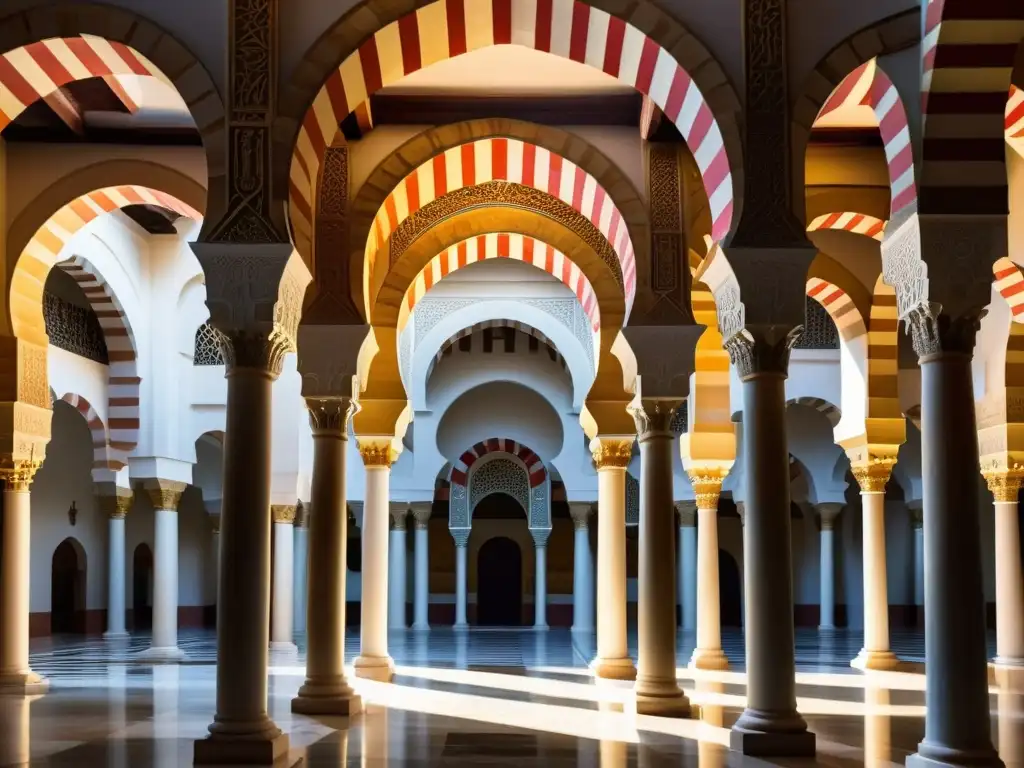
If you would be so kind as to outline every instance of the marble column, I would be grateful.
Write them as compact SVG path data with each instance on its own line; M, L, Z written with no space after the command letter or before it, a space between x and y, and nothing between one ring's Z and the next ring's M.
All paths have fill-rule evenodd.
M102 637L115 640L128 638L126 627L126 576L125 519L135 499L130 489L117 487L114 483L104 482L97 484L96 488L99 511L107 516L108 521L107 580L107 628Z
M306 650L306 679L290 705L293 712L311 715L351 715L361 710L361 701L347 682L344 666L345 638L348 515L346 504L346 455L348 443L347 428L353 407L351 398L306 399L313 439L313 466L311 482L311 502L316 513L309 515L309 575L307 597Z
M690 473L691 484L695 490L698 521L697 535L697 643L689 664L692 668L719 670L728 668L729 664L722 648L719 576L718 508L724 473L709 471L702 472L695 471Z
M417 502L412 505L413 516L415 521L414 542L414 607L413 630L429 630L429 522L432 510L432 502Z
M534 631L548 630L548 626L546 618L547 596L547 566L546 561L547 543L551 530L550 528L531 528L530 532L535 544L535 586L534 609Z
M410 510L408 503L400 502L390 504L391 527L389 536L388 613L388 629L406 629L406 589L407 583L406 560L406 520Z
M573 618L572 631L588 633L594 631L594 613L595 605L593 576L594 572L590 546L588 521L594 506L592 502L570 502L569 507L574 526Z
M356 437L366 474L364 507L361 530L362 544L360 653L354 663L356 676L386 682L392 679L394 667L393 662L388 652L388 605L389 492L391 466L397 455L390 438L364 438Z
M733 749L752 756L814 756L815 738L796 709L795 680L795 640L793 600L790 501L790 473L785 414L785 381L788 373L789 351L798 334L792 331L783 338L775 331L744 330L728 338L724 345L742 383L743 409L742 465L745 471L744 518L745 641L747 677L747 703L744 711L733 727L729 742Z
M885 489L890 477L894 461L889 459L878 459L862 466L853 466L852 471L860 487L863 517L863 551L864 645L857 657L851 662L852 666L865 669L888 670L897 669L900 661L890 649L889 632L886 552L885 537Z
M636 678L636 669L628 651L627 636L626 551L625 522L625 475L632 456L633 438L617 437L598 437L591 441L590 446L598 476L597 608L597 655L591 665L597 678L632 680Z
M680 629L685 632L695 632L697 628L698 604L698 534L696 526L697 516L696 502L691 501L680 501L675 503L679 521L678 589L680 609Z
M41 462L15 461L12 466L0 467L0 477L4 482L2 526L0 569L0 694L27 696L45 693L48 688L48 681L32 671L29 664L30 563L31 547L30 524L30 485Z
M293 542L294 564L293 574L294 592L293 617L293 635L304 636L307 630L308 551L308 537L311 509L311 502L302 502L298 509L296 518L293 528Z
M912 520L914 543L914 559L913 563L914 573L913 583L914 587L914 601L916 613L915 622L918 627L924 627L924 550L923 511L920 500L907 502L908 510Z
M971 362L980 317L976 312L957 317L941 316L938 304L923 304L909 311L907 318L921 370L922 471L924 514L926 717L924 738L906 762L911 768L946 766L993 766L1002 765L992 745L989 702L983 573L978 496L979 458ZM1000 228L1005 238L1005 221Z
M151 501L154 511L154 551L152 640L150 648L139 654L139 658L157 661L176 661L185 657L177 644L178 636L178 507L183 492L187 486L182 482L156 478L145 480L143 486Z
M1018 514L1018 497L1022 481L1021 472L997 471L985 472L988 486L994 497L995 533L996 638L996 655L993 660L997 665L1019 667L1024 666L1024 572L1022 568L1020 544L1020 530Z
M676 673L676 649L675 586L677 575L675 564L675 510L673 498L673 449L676 439L671 429L671 421L682 400L642 399L633 402L628 409L636 422L641 458L638 590L638 653L635 689L637 713L673 717L689 717L691 704L678 683Z
M819 630L830 630L835 629L835 601L834 524L844 505L840 503L823 503L816 506L819 517L820 525L820 611Z
M464 630L468 629L467 612L468 588L467 561L468 542L471 530L470 528L449 528L456 545L456 571L455 575L456 589L455 621L453 626L454 630Z
M218 584L220 577L220 561L221 563L220 531L221 521L219 513L215 516L211 516L211 527L212 531L211 536L214 561L214 571ZM214 599L216 603L217 597L215 593Z
M292 635L294 618L293 604L294 596L294 523L296 515L296 506L291 504L272 504L271 509L273 524L274 550L272 584L273 593L270 650L292 652L296 650Z

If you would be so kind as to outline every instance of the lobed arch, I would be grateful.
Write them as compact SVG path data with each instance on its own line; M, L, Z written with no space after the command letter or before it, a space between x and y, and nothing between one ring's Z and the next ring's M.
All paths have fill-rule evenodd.
M401 16L383 17L384 24L363 40L365 26L353 18L367 11L358 5L321 39L306 58L312 62L338 61L337 49L345 51L338 66L300 73L286 102L298 103L304 111L293 146L288 147L292 162L288 171L290 212L293 225L308 252L316 181L327 148L337 140L340 122L359 108L374 92L416 70L474 49L512 43L558 55L598 68L648 96L679 129L696 160L711 207L714 239L722 241L731 229L735 202L730 157L737 170L742 169L740 140L735 130L724 134L704 94L714 94L719 114L733 116L740 102L720 66L680 24L651 3L644 3L644 12L631 15L643 30L611 14L617 7L605 0L593 0L592 4L562 0L537 4L524 0L435 0ZM668 50L684 52L686 70ZM379 19L383 10L374 9L372 18Z
M467 450L453 463L449 480L452 485L467 485L470 469L478 460L491 453L508 453L519 459L526 468L531 489L547 480L547 472L543 463L538 455L528 447L513 440L498 438L492 438L477 443Z
M984 214L1005 214L1008 185L1005 162L1005 115L1011 75L1020 41L1024 38L1024 3L988 0L931 0L924 10L921 92L923 115L922 192L929 213ZM960 126L952 133L947 126Z
M569 206L592 224L607 241L618 262L625 294L627 315L635 297L636 287L636 261L631 237L624 217L606 190L585 170L557 154L528 142L503 137L479 139L450 148L421 164L401 181L388 195L374 217L365 246L363 275L364 305L369 310L375 298L371 290L380 282L375 276L378 255L386 243L400 232L403 224L419 211L428 209L432 203L444 204L445 198L462 190L494 182L505 182L543 193Z
M14 58L23 80L30 85L37 98L74 80L122 74L152 76L172 86L186 104L201 137L207 162L208 186L218 208L226 202L226 161L225 146L226 112L222 96L210 73L198 58L176 38L148 18L129 10L101 3L64 1L48 5L45 9L29 8L0 17L0 39L4 50L15 53ZM0 110L0 131L11 119L16 107L6 102ZM28 91L18 82L19 92L28 100ZM9 71L0 75L0 81L7 85ZM15 95L22 109L29 105Z
M454 529L471 529L473 512L480 501L493 493L502 492L517 500L526 512L528 525L532 529L548 529L552 528L550 502L550 478L542 462L533 451L512 440L490 439L469 449L452 465L449 494L449 526Z
M402 331L417 303L433 286L452 273L469 265L491 259L505 258L521 261L543 270L563 283L576 297L587 316L594 334L600 332L600 311L596 294L587 277L571 259L548 243L517 233L492 232L458 242L438 254L421 270L408 290L398 319L398 331Z

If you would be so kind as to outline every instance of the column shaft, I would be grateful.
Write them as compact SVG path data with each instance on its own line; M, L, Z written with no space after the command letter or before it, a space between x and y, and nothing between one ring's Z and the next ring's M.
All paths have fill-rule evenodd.
M404 523L401 528L395 527L390 531L389 542L388 608L388 625L390 629L404 629L406 625L406 531Z
M575 520L574 541L573 610L573 621L572 630L578 632L594 632L594 619L593 564L590 549L589 532L585 516L582 520Z
M832 527L826 527L823 523L820 535L820 614L819 629L834 629L835 625L834 612L835 601L834 592L834 533Z
M308 401L313 431L313 471L311 483L311 499L314 513L309 519L309 576L307 596L306 659L306 679L292 703L292 711L305 714L351 715L360 710L361 702L347 682L344 669L346 598L346 572L348 516L346 504L346 471L347 425L352 403L348 399Z
M924 543L923 521L916 525L914 531L914 584L915 606L917 606L917 613L916 622L919 626L923 626L924 593L924 554L925 550Z
M995 663L1018 666L1024 665L1024 573L1021 562L1018 505L1016 501L995 501L996 619L997 650Z
M291 515L280 516L279 507L284 505L274 505L273 512L275 519L272 527L274 540L273 591L270 649L274 650L295 651L292 634L294 619L293 601L294 597L294 507L286 507L291 509Z
M307 606L308 572L309 567L308 544L309 509L308 504L305 511L306 517L305 524L295 524L293 532L293 543L294 565L293 571L294 593L293 616L293 633L297 635L305 635L307 631Z
M535 590L534 607L535 611L534 622L534 629L539 631L549 629L546 619L547 589L546 542L550 531L546 530L541 534L542 538L537 538L538 534L534 532L535 540Z
M112 639L128 637L125 624L126 607L125 564L125 517L113 515L108 518L107 627L104 637Z
M878 482L873 490L865 490L866 477L858 476L862 488L863 532L864 629L864 646L857 658L852 662L854 666L873 669L895 669L900 661L890 649L889 634L885 531L885 505L884 482Z
M454 629L464 629L468 627L467 616L467 544L456 542L456 611Z
M177 647L178 579L178 515L176 509L158 509L154 510L154 570L153 593L152 646L145 655L175 658L183 655Z
M680 627L683 631L692 632L697 630L700 598L698 591L698 572L700 567L698 561L698 532L696 526L683 524L679 526L680 551L678 561L679 581ZM717 549L715 557L717 571Z
M728 661L722 649L720 606L717 494L715 507L698 508L697 545L697 643L691 661L691 666L700 669L728 669Z
M393 674L393 663L388 653L388 615L387 610L389 522L389 492L390 460L385 464L366 464L365 497L362 528L362 548L360 653L355 662L356 676L389 681Z
M429 629L429 532L427 520L422 522L417 519L414 535L414 617L413 628L417 630L424 630Z

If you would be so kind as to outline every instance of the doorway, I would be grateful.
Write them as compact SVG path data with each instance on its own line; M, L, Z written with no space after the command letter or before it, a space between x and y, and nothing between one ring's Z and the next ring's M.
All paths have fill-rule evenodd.
M734 557L723 549L719 549L719 588L721 612L720 617L722 627L742 627L741 584L738 565Z
M511 539L504 537L495 537L485 542L478 552L477 591L477 623L482 626L522 626L522 555L519 545Z
M132 625L133 630L148 630L152 628L153 553L149 546L145 543L141 543L135 548L133 556Z
M84 634L86 630L86 569L85 554L79 542L71 538L67 538L54 551L51 569L51 634Z

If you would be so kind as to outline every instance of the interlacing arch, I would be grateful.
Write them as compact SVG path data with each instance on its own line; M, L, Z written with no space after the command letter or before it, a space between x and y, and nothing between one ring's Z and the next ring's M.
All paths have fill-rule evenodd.
M819 303L831 317L837 328L840 335L844 340L849 341L864 335L867 331L860 311L850 296L840 287L821 278L812 277L807 280L807 295Z
M66 393L59 399L71 406L82 415L86 422L90 431L93 450L93 469L109 469L117 471L123 468L126 463L125 457L112 455L108 441L107 429L98 413L85 397L73 393Z
M376 283L374 275L377 254L404 221L432 202L458 190L495 181L506 181L532 188L558 199L581 214L597 228L612 247L620 263L626 299L627 316L636 292L636 262L630 234L621 213L603 187L589 174L577 165L542 147L516 139L490 138L466 143L440 153L405 177L388 196L375 217L366 246L366 267L364 271L364 297L368 310L375 298L370 292Z
M834 231L845 231L866 236L881 242L883 240L886 221L867 214L847 211L843 212L835 212L821 215L812 220L807 228L808 232L827 230Z
M719 242L730 232L733 216L733 184L723 134L699 87L669 52L630 23L575 0L553 0L539 3L528 0L436 0L377 30L331 72L306 112L294 148L289 175L291 221L300 251L309 251L317 177L325 152L338 135L340 122L380 89L422 68L479 48L510 43L558 55L595 67L636 89L650 98L679 129L699 167L712 212L712 237Z
M11 276L10 305L12 329L16 337L41 345L48 343L41 311L46 279L67 243L85 226L100 216L131 205L156 205L197 221L200 213L186 203L161 191L138 185L122 185L95 190L74 199L48 218L24 247ZM137 354L130 325L122 309L96 269L82 257L73 256L59 265L78 282L99 319L109 353L109 439L111 448L126 455L138 443L140 383L137 368Z
M594 290L586 276L572 260L552 246L528 236L515 233L489 233L456 243L433 258L424 269L420 271L406 293L398 323L398 331L403 329L416 305L431 287L450 274L473 263L490 259L506 258L525 262L545 271L560 280L576 296L589 319L594 333L600 331L600 311Z
M498 438L492 438L476 444L462 454L453 464L449 480L452 485L467 486L470 469L476 461L491 453L507 453L516 457L525 465L528 475L530 488L534 488L544 483L547 476L547 472L542 461L538 455L527 447L513 440Z

